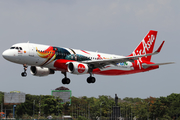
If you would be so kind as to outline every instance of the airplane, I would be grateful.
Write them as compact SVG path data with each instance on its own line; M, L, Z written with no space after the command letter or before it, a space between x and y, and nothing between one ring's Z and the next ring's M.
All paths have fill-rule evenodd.
M155 63L151 62L151 56L157 54L160 52L163 45L165 41L164 40L158 49L154 53L153 50L156 41L157 31L150 30L144 38L130 55L124 56L109 54L89 51L76 49L61 47L57 47L45 45L30 43L19 43L14 45L2 53L2 56L7 60L18 64L22 64L24 68L24 72L21 73L22 77L26 77L27 75L26 71L28 66L30 66L30 73L35 76L45 76L56 73L54 71L61 71L61 73L65 75L61 82L64 84L69 84L70 80L67 76L67 72L78 75L85 74L91 74L87 79L87 83L95 83L96 79L92 76L95 74L104 75L125 75L148 71L156 69L161 65L170 64L174 62L160 63Z

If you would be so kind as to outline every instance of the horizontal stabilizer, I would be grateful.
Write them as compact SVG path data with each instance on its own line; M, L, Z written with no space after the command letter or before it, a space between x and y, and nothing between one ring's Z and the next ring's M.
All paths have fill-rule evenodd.
M159 47L155 52L143 55L139 55L127 57L130 59L138 60L141 56L142 57L154 55L160 53L160 52L165 41L163 41Z
M144 68L145 69L152 66L160 65L173 64L175 63L173 62L169 62L165 63L161 63L149 64L144 64L146 63L142 64L143 69Z
M134 60L137 60L142 57L151 56L159 53L160 52L163 45L165 41L162 42L162 43L156 51L152 53L141 55L140 55L130 56L132 55L128 56L119 58L107 59L94 60L92 61L90 60L86 61L82 61L82 63L89 64L95 65L93 66L96 68L101 68L107 65L112 64L116 64L122 62L128 62L126 61L134 62ZM150 64L152 66L155 66L155 64L151 64L153 65ZM150 66L148 66L146 67L145 65L146 68ZM146 64L148 65L149 65L149 64Z

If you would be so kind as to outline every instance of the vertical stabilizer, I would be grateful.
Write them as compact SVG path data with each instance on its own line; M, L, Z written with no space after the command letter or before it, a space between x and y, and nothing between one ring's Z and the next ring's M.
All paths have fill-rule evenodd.
M148 33L140 43L137 47L131 54L130 56L142 55L152 53L153 51L154 45L156 40L157 32L158 31L150 30ZM144 61L151 61L151 56L145 56L147 57L142 57L141 60Z

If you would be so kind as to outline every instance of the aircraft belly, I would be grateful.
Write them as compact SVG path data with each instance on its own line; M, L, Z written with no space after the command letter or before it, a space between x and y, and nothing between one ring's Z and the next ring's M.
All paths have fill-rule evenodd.
M52 69L56 69L54 66L55 61L54 63L54 61L48 64L43 66L44 67L46 67Z
M54 65L54 61L48 61L47 63L47 59L36 57L36 59L34 59L34 64L37 66L48 67L46 68L54 69L55 68Z
M23 60L27 62L24 63L30 66L40 66L49 68L54 69L54 62L52 61L53 62L49 62L43 65L41 64L45 63L46 59L38 57L39 56L34 56L36 57L29 57L26 59Z
M134 71L134 67L128 66L122 66L108 65L110 66L106 66L105 68L100 69L98 68L94 70L93 71L94 74L109 75L123 75L132 73Z
M127 66L129 67L123 66L118 66L110 65L112 66L108 66L99 70L104 71L115 69L116 70L121 70L125 71L134 70L134 67Z

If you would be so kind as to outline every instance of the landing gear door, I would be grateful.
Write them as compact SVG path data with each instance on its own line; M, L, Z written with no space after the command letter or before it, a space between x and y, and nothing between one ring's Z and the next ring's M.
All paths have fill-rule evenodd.
M34 50L35 50L34 46L29 44L28 47L29 45L29 56L34 57Z

